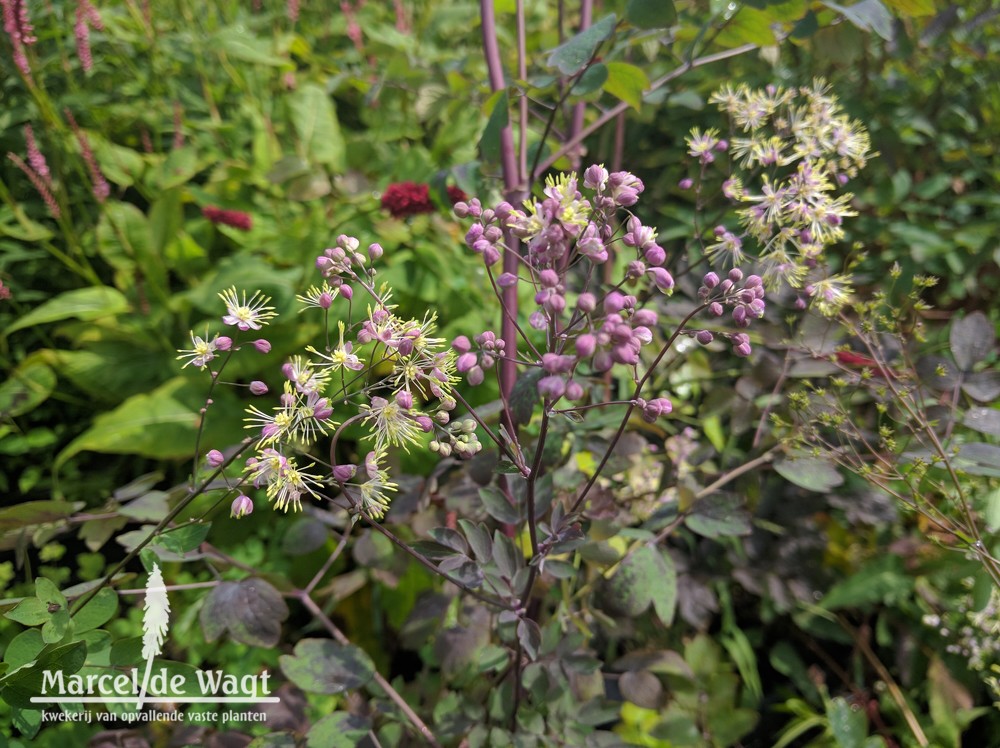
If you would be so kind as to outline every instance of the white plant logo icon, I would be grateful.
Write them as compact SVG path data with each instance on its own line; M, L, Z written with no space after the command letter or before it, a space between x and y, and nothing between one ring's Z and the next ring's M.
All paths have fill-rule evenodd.
M141 709L146 695L154 658L162 653L163 642L168 628L170 607L165 584L158 564L154 563L153 568L147 580L143 620L143 640L142 655L146 662L146 667L140 692L138 697L137 708Z

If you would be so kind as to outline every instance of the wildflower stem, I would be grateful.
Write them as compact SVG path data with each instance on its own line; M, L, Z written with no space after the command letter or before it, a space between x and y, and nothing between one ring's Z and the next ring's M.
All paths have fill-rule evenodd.
M427 726L405 700L380 673L376 670L373 676L374 681L399 708L428 744L434 748L441 748L441 745ZM351 645L350 640L332 621L323 611L305 590L298 592L295 596L323 626L339 644L346 647Z
M519 469L524 476L528 477L529 473L525 473L526 467L522 459L513 453L509 448L494 432L483 420L475 410L462 396L457 390L453 390L452 395L466 410L472 419L476 421L477 425L485 431L489 437L499 448Z

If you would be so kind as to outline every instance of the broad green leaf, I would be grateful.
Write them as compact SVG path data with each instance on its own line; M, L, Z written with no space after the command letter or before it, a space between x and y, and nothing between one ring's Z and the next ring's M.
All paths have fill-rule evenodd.
M31 411L49 397L54 390L57 382L55 374L49 366L39 361L30 359L23 362L15 369L7 374L7 380L0 385L0 418L5 419L22 415Z
M214 641L228 630L234 640L247 645L259 647L275 647L280 639L282 622L288 617L289 611L280 593L269 583L259 578L249 578L236 582L222 582L207 596L200 612L200 620L206 640Z
M661 681L651 672L644 670L622 672L618 682L619 689L624 699L640 707L647 709L657 709L662 705L663 687Z
M604 90L626 103L638 111L641 104L643 92L649 88L650 83L644 71L635 65L619 62L610 62L606 65L608 72L608 77L603 86Z
M579 33L552 51L547 62L548 66L556 68L565 75L574 75L583 69L588 62L592 59L601 43L610 37L616 27L616 16L611 13Z
M697 501L693 506L691 512L684 520L686 526L691 530L705 537L714 538L722 536L745 536L751 533L750 518L741 498L730 494L716 494Z
M765 11L758 10L744 5L737 10L731 21L727 24L717 38L717 43L724 47L735 47L749 43L761 46L767 46L775 44L773 28L774 19Z
M831 731L837 743L838 748L862 748L867 732L867 719L863 710L852 708L843 697L837 697L828 702L826 711Z
M831 588L819 604L823 609L830 610L852 607L858 607L881 603L892 605L904 599L912 590L914 583L913 579L907 572L900 557L888 554L874 558L853 574Z
M676 576L671 577L669 569L661 554L653 547L648 544L644 544L627 558L616 570L613 577L605 584L601 603L608 603L608 610L629 617L641 615L656 599L658 606L657 614L666 625L672 620L672 609L676 604Z
M150 348L147 341L99 340L80 350L47 350L45 355L57 372L97 401L117 403L132 395L155 388L169 375L177 360L160 349Z
M843 6L828 0L822 0L823 4L829 8L840 13L859 29L866 31L873 31L887 41L891 41L893 36L892 17L880 0L863 0L850 6Z
M41 637L40 631L36 628L29 628L19 634L12 640L4 651L3 662L7 664L10 670L14 670L34 660L46 646Z
M790 482L811 491L825 493L842 484L843 478L832 463L821 458L805 457L800 457L795 459L783 459L775 462L774 467L776 472Z
M37 325L74 318L84 321L90 321L123 313L129 309L128 301L122 293L112 287L91 287L68 291L45 302L16 320L4 333L5 337L18 330Z
M676 21L677 15L673 0L629 0L625 15L629 23L638 28L645 29L667 28Z
M275 67L279 67L292 64L289 59L273 54L271 40L258 38L246 30L242 25L236 26L230 25L222 29L215 37L216 47L220 52L234 59L249 63Z
M510 411L515 425L523 425L529 423L536 407L540 402L537 386L539 380L544 376L544 372L540 369L535 368L519 376L512 389L509 400Z
M954 461L955 467L960 469L969 474L974 475L993 477L1000 477L1000 446L977 442L963 445Z
M305 555L323 547L329 537L330 533L326 524L312 517L302 517L295 520L289 527L282 540L282 549L284 553L293 556Z
M885 3L900 14L905 16L918 17L934 15L936 11L934 0L885 0Z
M345 712L334 712L321 718L308 731L306 741L307 748L352 748L360 744L371 729L371 721L367 718Z
M109 181L123 187L130 187L141 177L147 163L140 153L134 150L111 142L91 132L88 137L98 163L103 173Z
M296 644L293 655L282 655L279 659L282 670L290 680L305 691L312 693L333 694L362 687L370 681L375 672L375 665L364 651L353 645L344 646L327 639L303 639Z
M950 348L956 362L961 370L968 371L976 364L983 360L993 349L996 343L996 332L994 326L982 312L976 311L953 322L949 335Z
M193 383L179 377L167 382L148 394L135 395L110 412L98 414L90 428L70 443L57 457L55 464L56 470L69 459L82 451L91 451L118 454L133 454L162 459L190 457L200 416L197 402L205 397ZM234 443L239 437L218 432L209 441L219 438L219 443ZM208 432L212 432L214 425L210 418ZM223 394L215 396L216 403L221 402ZM217 421L220 428L226 425ZM235 400L229 403L235 407Z
M985 503L984 519L990 531L994 532L1000 528L1000 487L992 491L986 496Z
M292 120L303 148L303 155L312 162L325 165L338 172L342 172L345 167L346 146L339 126L333 101L321 87L315 84L305 84L290 95L289 100Z
M1000 410L992 408L974 407L966 411L963 421L964 425L986 434L994 436L1000 437Z
M158 535L154 542L177 554L184 554L194 550L206 539L211 527L211 522L194 522Z
M86 658L86 645L82 640L59 646L47 646L37 657L31 665L7 673L0 683L0 697L10 705L34 710L40 707L30 701L31 696L41 696L44 671L62 671L66 676L75 673L84 665Z
M95 629L102 625L111 619L117 610L118 606L118 594L112 589L105 587L100 590L85 606L73 615L74 632L78 634Z
M494 487L486 487L479 490L479 496L483 503L484 507L489 515L498 521L509 524L515 524L520 521L520 514L517 508L511 504L500 490Z
M654 612L663 625L669 627L673 622L676 610L678 589L676 568L670 555L647 546L651 549L654 557L652 561L658 573L650 591Z
M486 102L484 106L484 113L488 113L488 118L478 144L478 148L484 161L495 163L500 160L501 150L501 133L509 124L509 99L506 89L502 89L493 93Z
M608 67L604 63L598 62L587 68L577 79L572 90L573 95L584 96L599 90L603 87L608 78Z
M51 501L46 500L24 502L11 507L0 509L0 533L24 527L57 521L72 514L83 506L82 502Z
M11 610L4 614L4 617L8 619L26 626L36 626L48 621L51 615L46 604L37 597L26 597Z

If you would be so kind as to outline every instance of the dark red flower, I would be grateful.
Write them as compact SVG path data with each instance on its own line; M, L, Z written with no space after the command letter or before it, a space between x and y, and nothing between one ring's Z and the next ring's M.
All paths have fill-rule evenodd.
M396 218L402 218L412 215L434 212L435 208L430 198L429 186L427 184L410 182L402 182L388 185L382 195L381 206Z
M468 195L462 190L456 186L448 186L446 189L448 197L453 205L459 202L464 202L468 200Z
M226 225L244 231L250 231L252 227L252 217L248 214L241 211L224 209L214 206L206 206L202 208L202 213L204 217L213 223Z

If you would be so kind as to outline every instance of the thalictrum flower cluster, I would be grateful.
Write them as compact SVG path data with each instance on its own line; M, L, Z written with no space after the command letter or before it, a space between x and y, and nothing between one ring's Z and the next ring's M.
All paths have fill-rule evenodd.
M758 261L765 286L773 290L784 284L802 290L801 307L808 302L822 314L833 315L851 299L850 279L843 275L824 277L821 263L826 249L844 238L843 219L857 214L850 205L853 194L837 191L863 168L871 156L869 136L862 124L846 116L824 82L818 80L811 86L788 89L772 85L760 90L743 85L723 87L709 99L731 118L731 139L723 139L718 130L693 130L687 139L688 152L699 166L698 180L682 179L682 188L696 187L700 192L711 169L729 169L721 190L737 206L734 225L717 225L704 251L714 263L740 264L750 258ZM744 245L751 240L757 249L751 254ZM729 159L716 158L727 151Z

